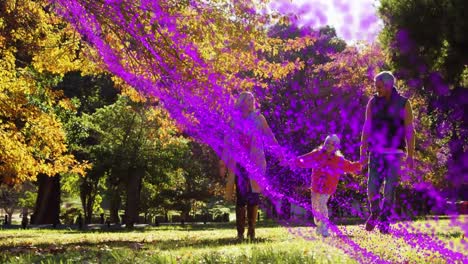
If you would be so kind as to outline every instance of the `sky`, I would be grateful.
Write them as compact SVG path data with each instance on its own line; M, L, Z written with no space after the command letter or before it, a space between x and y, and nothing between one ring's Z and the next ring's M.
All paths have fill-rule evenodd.
M376 7L378 4L378 0L272 0L270 7L275 10L285 13L292 12L296 14L298 18L297 23L302 26L308 25L317 28L328 24L334 26L339 37L344 39L349 43L355 43L356 41L363 40L370 42L374 42L383 24L377 14Z

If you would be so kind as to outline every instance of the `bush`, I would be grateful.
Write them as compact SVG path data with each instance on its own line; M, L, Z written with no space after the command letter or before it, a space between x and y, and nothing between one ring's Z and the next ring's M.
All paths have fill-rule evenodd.
M75 221L75 220L79 215L83 213L81 209L74 207L69 207L71 208L66 208L64 212L60 214L60 219L63 224L73 225ZM63 212L63 209L62 210Z

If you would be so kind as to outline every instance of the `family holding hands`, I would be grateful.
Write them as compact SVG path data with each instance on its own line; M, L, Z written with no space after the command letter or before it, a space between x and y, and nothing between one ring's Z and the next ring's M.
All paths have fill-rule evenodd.
M247 215L248 229L247 235L251 239L255 239L255 226L261 189L256 179L266 176L266 162L264 148L270 148L273 154L277 154L281 164L288 165L293 168L312 168L311 187L310 185L312 210L317 227L316 233L327 238L330 234L327 227L328 219L328 212L327 203L331 195L336 191L340 177L345 173L357 173L368 165L367 193L370 206L370 214L365 227L367 231L372 231L377 224L382 233L389 233L395 190L398 182L403 159L406 155L407 168L412 168L415 142L412 110L409 101L398 93L395 87L395 79L391 72L385 71L375 76L374 80L376 93L369 101L366 108L365 120L361 137L360 160L355 162L350 161L343 157L340 151L340 139L336 134L328 135L322 145L308 153L292 159L287 159L281 155L280 147L265 118L255 107L255 99L252 93L248 92L241 93L236 101L237 115L231 122L231 133L225 135L224 146L220 163L220 174L227 177L226 192L225 197L230 200L235 190L236 196L236 220L238 239L244 239L245 222ZM241 152L239 148L248 154L247 159L255 170L256 176L250 175L245 168L235 161L234 156ZM384 187L383 196L379 194L382 186Z

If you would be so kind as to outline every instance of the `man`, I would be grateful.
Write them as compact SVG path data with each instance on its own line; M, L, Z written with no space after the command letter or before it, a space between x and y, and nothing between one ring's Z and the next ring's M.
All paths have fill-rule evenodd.
M368 162L369 166L368 191L367 189L371 213L366 223L366 230L371 232L378 223L381 233L388 233L390 217L393 210L393 203L395 196L395 189L398 183L401 163L406 151L406 161L408 169L413 169L413 164L414 150L415 144L412 108L408 99L401 96L397 91L395 87L395 78L391 72L385 71L375 76L374 80L377 93L370 99L367 105L364 125L362 133L361 144L361 162ZM380 189L383 184L384 192L383 198L380 195Z

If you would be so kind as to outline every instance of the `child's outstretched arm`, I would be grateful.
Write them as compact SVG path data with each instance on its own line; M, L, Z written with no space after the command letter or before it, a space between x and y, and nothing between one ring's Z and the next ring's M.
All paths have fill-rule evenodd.
M314 167L315 161L316 151L313 151L298 157L294 160L294 165L301 168L310 168Z
M356 173L362 170L362 163L361 161L353 162L346 159L343 159L343 171L346 173Z

